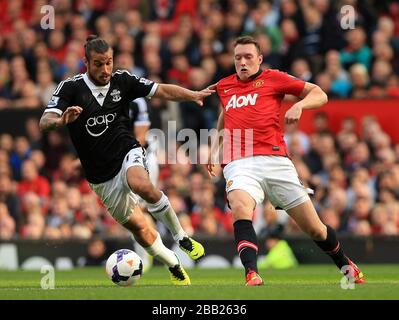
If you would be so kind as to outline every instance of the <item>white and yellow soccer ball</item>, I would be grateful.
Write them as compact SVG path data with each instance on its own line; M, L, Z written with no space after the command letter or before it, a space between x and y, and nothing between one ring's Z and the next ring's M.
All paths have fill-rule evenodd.
M131 250L127 249L120 249L111 254L106 263L106 272L111 281L120 286L130 286L136 283L140 278L142 274L143 270L143 264L142 260L138 254Z

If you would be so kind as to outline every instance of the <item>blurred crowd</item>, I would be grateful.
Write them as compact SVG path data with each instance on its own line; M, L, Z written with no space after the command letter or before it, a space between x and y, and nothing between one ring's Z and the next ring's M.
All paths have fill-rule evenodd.
M231 44L237 36L250 34L260 42L264 59L264 67L284 70L297 77L317 84L332 98L399 98L399 5L396 1L358 0L163 0L56 0L52 1L0 0L0 108L44 108L60 80L85 71L83 46L89 34L99 34L114 47L114 68L122 68L158 82L174 83L193 89L201 89L223 77L234 73ZM292 157L302 181L316 192L313 198L322 220L339 231L361 235L382 234L399 234L399 145L395 145L374 117L365 117L360 132L352 118L345 119L338 134L330 133L326 115L320 112L315 119L316 132L309 136L293 127L287 128L286 139ZM0 135L0 238L53 238L90 238L95 235L118 236L127 234L109 215L88 186L70 142L63 131L42 134L38 127L38 119L32 118L26 122L26 135L17 137L6 133ZM168 195L186 231L191 234L199 233L213 236L232 233L231 215L225 201L224 184L220 169L217 178L210 180L203 166L189 164L186 160L187 164L161 165L159 185ZM158 99L148 101L153 128L165 129L165 119L179 120L180 127L191 128L198 133L201 128L214 128L219 108L217 97L213 95L202 110L192 103L169 104ZM260 232L273 223L285 224L287 233L296 234L299 230L284 213L275 211L268 203L255 209L255 228ZM41 9L46 3L55 7L55 29L42 29L43 15ZM342 21L348 18L340 8L349 4L354 11L354 29L343 29Z

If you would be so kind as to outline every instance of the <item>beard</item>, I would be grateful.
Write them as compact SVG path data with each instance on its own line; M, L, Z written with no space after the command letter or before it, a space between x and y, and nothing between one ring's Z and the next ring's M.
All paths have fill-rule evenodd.
M110 77L108 77L105 79L101 77L96 77L89 71L88 70L88 75L91 81L97 86L103 86L107 85L110 81Z

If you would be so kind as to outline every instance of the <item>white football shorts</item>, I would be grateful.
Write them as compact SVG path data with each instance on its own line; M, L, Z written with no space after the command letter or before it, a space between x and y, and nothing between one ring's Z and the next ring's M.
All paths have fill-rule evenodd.
M133 212L133 208L138 204L140 197L131 190L128 184L126 175L129 168L133 166L140 166L148 171L146 161L146 154L144 149L140 147L136 147L128 152L125 157L120 170L115 177L105 182L98 184L89 184L91 188L99 197L115 220L122 224L126 223Z
M158 185L159 173L159 167L157 155L158 151L158 143L156 140L148 143L148 146L146 152L146 157L150 180L153 185L156 186Z
M291 160L287 157L277 156L255 156L232 161L224 167L223 173L226 180L226 193L239 189L248 192L258 205L264 202L265 194L274 207L279 207L285 210L293 208L305 202L310 199L308 195L312 190L304 187Z

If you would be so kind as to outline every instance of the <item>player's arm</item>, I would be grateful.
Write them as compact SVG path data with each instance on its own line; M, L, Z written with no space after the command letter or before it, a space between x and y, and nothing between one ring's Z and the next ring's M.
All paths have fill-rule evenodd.
M218 118L217 125L217 135L215 139L213 139L212 143L208 160L207 169L210 176L215 176L213 169L216 163L218 163L218 157L221 149L223 145L223 140L222 131L224 128L224 114L223 110L222 110Z
M312 83L306 82L303 91L298 97L302 99L296 103L286 112L285 117L285 123L290 124L298 122L302 113L302 110L319 108L327 102L328 98L325 92L318 86Z
M139 97L145 97L150 98L155 97L167 100L176 101L193 101L202 106L204 98L210 95L216 91L208 87L200 91L195 91L184 88L177 85L159 83L155 83L151 80L133 75L126 71L118 71L115 73L122 77L121 83L125 83L127 93L132 100Z
M184 88L176 85L168 84L159 84L155 92L154 97L162 98L163 99L175 101L195 101L198 105L203 106L203 99L215 92L215 90L208 88L204 89L200 91L195 91Z
M82 111L81 107L72 105L72 97L76 96L74 82L68 79L61 82L54 91L52 96L45 110L44 111L39 123L39 127L41 131L45 131L54 130L74 121L75 121Z
M82 108L78 106L71 106L66 109L61 116L55 112L44 112L40 120L39 125L41 131L48 131L57 129L70 123L76 120L82 112Z

